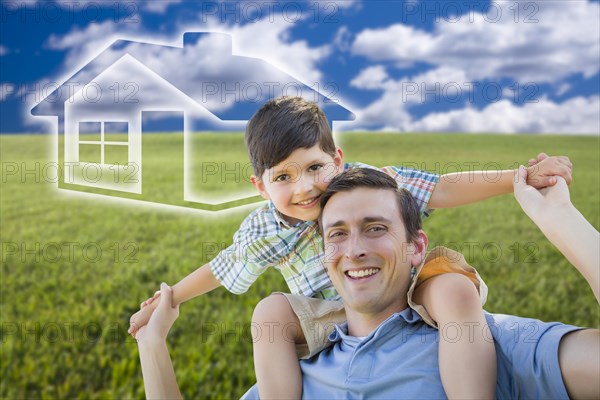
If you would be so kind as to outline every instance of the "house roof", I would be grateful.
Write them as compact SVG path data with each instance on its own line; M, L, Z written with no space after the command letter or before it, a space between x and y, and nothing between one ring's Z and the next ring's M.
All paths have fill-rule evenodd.
M284 95L300 95L319 104L330 121L345 121L354 119L354 114L331 99L262 59L232 55L232 38L229 34L204 32L188 32L183 35L183 47L167 46L127 40L117 40L99 54L51 93L31 110L33 115L64 116L64 103L77 91L90 82L100 73L108 68L126 54L136 59L222 120L235 121L244 121L250 119L260 106L270 99ZM173 58L194 64L181 69L172 64ZM163 59L171 61L163 63ZM143 60L151 60L144 64Z

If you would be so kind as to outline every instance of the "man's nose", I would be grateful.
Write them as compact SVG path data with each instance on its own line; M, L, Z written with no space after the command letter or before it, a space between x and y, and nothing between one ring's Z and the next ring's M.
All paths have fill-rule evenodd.
M350 234L349 240L345 249L345 255L347 259L352 260L359 260L366 257L367 253L365 245L364 239L361 234L356 233Z

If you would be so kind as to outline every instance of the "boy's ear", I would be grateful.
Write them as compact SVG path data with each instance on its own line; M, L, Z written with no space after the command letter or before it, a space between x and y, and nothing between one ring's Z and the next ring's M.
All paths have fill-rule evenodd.
M262 197L267 200L270 200L270 197L268 193L265 188L263 181L259 178L252 174L251 178L251 182L253 186L257 189Z
M334 157L334 162L336 167L343 167L343 152L340 147L336 147L336 154Z

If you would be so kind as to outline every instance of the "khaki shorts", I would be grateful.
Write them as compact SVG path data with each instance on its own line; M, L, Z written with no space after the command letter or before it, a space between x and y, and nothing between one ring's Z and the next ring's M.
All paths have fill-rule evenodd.
M343 304L341 300L325 300L284 293L280 293L285 296L299 320L307 342L296 346L298 357L303 359L311 357L330 345L328 337L336 325L344 322L346 318ZM487 287L475 269L468 264L462 254L447 248L439 246L432 249L421 266L416 270L416 277L410 285L407 295L408 304L422 317L425 322L437 329L437 325L423 306L415 303L412 298L415 288L432 277L446 273L458 273L468 277L478 289L482 306L487 298Z

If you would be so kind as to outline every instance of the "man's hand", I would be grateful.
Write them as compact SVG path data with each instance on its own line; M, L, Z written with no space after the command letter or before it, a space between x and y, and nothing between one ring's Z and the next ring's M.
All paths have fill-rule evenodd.
M544 153L540 153L537 159L530 159L529 163L527 183L535 188L539 189L555 185L557 181L557 175L563 178L569 186L572 180L572 164L567 156L555 156L551 157Z
M551 216L552 211L571 204L569 190L566 181L561 177L555 177L556 181L553 186L538 190L533 186L529 185L529 170L521 166L515 176L514 185L514 191L515 197L527 215L537 224L542 221L538 220L544 216Z
M179 306L172 307L172 289L166 283L162 283L160 293L158 304L150 317L148 324L138 328L135 337L138 341L153 340L166 340L167 335L173 324L179 315ZM139 312L141 312L152 307L145 307Z

